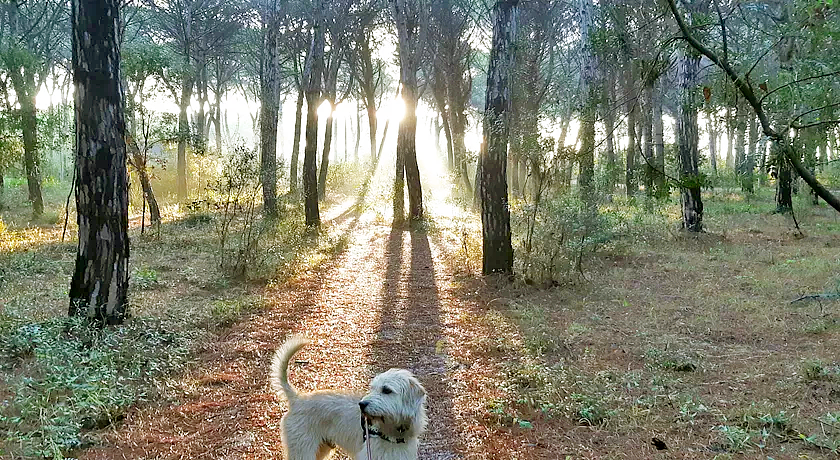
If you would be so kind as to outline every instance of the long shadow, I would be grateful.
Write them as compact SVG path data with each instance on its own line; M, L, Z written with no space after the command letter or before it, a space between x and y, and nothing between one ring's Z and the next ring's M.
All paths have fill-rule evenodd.
M443 353L445 338L439 289L436 282L434 262L427 235L421 231L410 231L408 268L404 266L405 230L395 227L390 233L386 246L386 266L381 295L376 336L371 346L371 371L375 374L393 367L403 367L415 373L427 389L428 429L421 442L419 458L447 459L460 457L457 453L457 436L453 413L453 395L447 377L445 357Z

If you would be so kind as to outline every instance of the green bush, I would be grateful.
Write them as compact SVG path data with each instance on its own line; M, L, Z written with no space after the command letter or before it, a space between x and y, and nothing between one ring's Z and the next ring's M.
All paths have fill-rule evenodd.
M517 246L516 271L528 281L543 283L555 281L576 271L582 271L583 260L615 238L624 222L620 214L610 211L592 213L579 198L570 193L558 193L544 199L537 204L526 203L512 211L512 224Z

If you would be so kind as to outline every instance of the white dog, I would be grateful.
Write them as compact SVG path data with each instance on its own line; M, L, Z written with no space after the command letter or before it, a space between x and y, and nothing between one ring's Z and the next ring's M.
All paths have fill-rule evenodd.
M286 341L275 353L271 364L269 380L272 388L278 394L282 393L289 402L289 410L282 419L282 436L287 460L326 459L337 446L357 460L416 460L420 437L425 428L426 423L425 404L425 390L411 372L403 369L391 369L374 377L367 394L361 395L347 392L323 391L301 394L288 382L288 365L292 357L310 341L304 338L295 336ZM369 440L365 432L365 423L368 428Z

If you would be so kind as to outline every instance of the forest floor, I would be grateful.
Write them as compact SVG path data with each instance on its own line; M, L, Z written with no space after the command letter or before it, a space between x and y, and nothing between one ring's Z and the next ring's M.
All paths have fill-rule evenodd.
M277 282L228 285L212 273L212 257L193 252L182 227L161 237L173 240L165 263L149 255L161 253L158 241L138 239L139 265L156 269L152 288L136 292L138 312L145 315L171 302L188 312L201 304L258 299L259 304L203 338L189 365L165 380L161 398L135 406L106 428L85 431L87 448L72 453L81 459L282 458L279 427L286 404L267 387L267 367L274 349L290 334L301 333L313 339L291 365L291 381L302 391L331 388L364 390L372 375L395 366L412 370L428 391L429 426L421 445L420 459L707 458L837 458L840 434L840 312L835 298L840 280L840 221L829 209L798 204L801 234L788 218L772 214L772 198L762 194L750 201L721 190L707 194L707 234L693 238L674 230L674 205L654 212L663 219L628 233L623 241L587 259L583 271L542 287L480 276L480 241L476 216L463 212L443 194L427 194L429 220L412 228L390 226L386 179L360 194L335 201L324 213L326 249L304 268ZM67 270L38 269L34 280L11 280L10 284L35 302L39 285L65 284ZM73 248L59 245L45 251L54 267L67 264ZM46 304L67 294L56 288L44 288ZM25 300L15 293L0 300L7 310ZM57 227L44 224L39 231L56 240ZM803 294L825 294L792 303Z

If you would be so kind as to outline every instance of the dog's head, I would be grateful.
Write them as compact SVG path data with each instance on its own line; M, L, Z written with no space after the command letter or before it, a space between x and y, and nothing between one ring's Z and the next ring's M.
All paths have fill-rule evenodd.
M376 376L371 382L369 392L361 399L360 406L363 413L384 435L395 438L416 438L425 430L426 420L425 407L426 391L412 373L404 369L391 369Z

